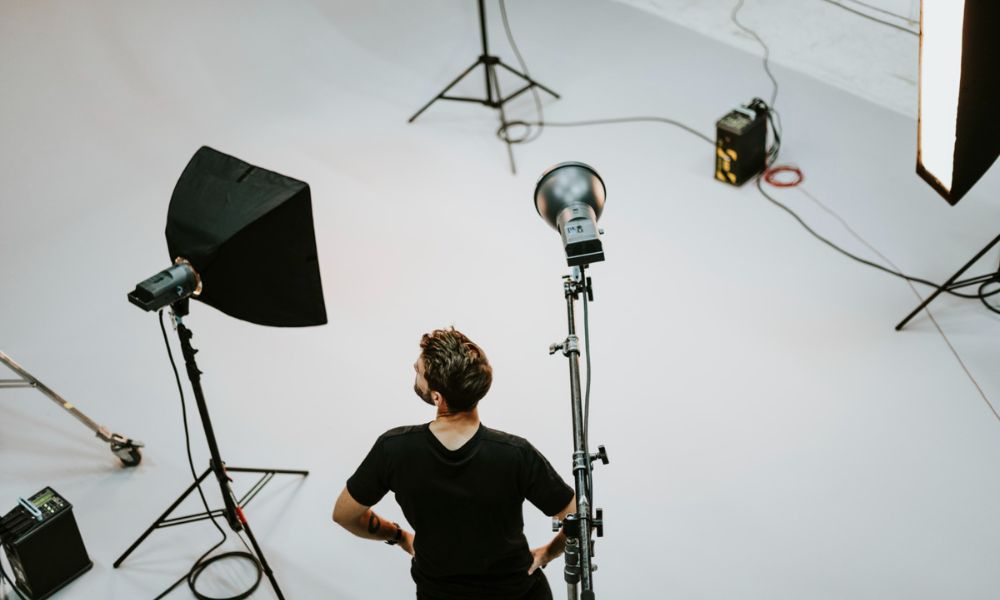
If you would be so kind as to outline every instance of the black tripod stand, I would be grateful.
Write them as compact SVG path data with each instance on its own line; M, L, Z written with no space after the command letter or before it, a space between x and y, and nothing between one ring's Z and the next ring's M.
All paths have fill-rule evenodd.
M945 283L937 289L899 323L894 327L897 331L902 330L908 322L942 293L953 290L974 285L979 285L980 289L988 283L1000 280L1000 271L963 280L959 280L962 274L970 268L995 246L1000 242L1000 236L997 236L970 260Z
M181 317L187 313L187 299L174 304L176 328L190 381L211 456L209 466L167 509L113 564L116 569L156 529L196 522L224 515L230 527L235 532L245 531L255 554L254 558L270 582L278 598L284 598L272 571L249 525L243 509L276 474L309 475L307 470L294 470L226 467L221 458L200 382L201 373L195 361L196 350L191 345L192 332L183 325ZM224 508L171 518L170 514L212 473L220 486ZM228 472L259 473L261 477L242 498L237 499L231 487ZM181 583L183 578L173 585Z
M505 116L504 105L509 101L534 87L538 87L558 99L560 97L557 93L533 79L529 76L514 69L495 56L489 55L484 0L478 0L478 9L482 48L482 53L474 63L457 77L445 88L410 117L408 122L412 123L437 100L448 100L479 103L499 111L500 127L498 131L506 144L512 172L517 173L508 130L510 123ZM486 98L479 98L447 95L450 90L481 64L484 69ZM524 81L525 85L504 98L501 91L496 70L498 66Z
M599 460L606 465L609 461L604 446L599 446L599 453L590 454L588 448L588 436L581 395L579 364L580 348L575 326L575 309L574 302L583 292L585 305L593 299L590 277L585 276L586 265L573 268L572 276L564 276L564 294L567 302L568 336L564 342L550 345L550 355L560 350L569 360L574 441L573 468L578 512L566 516L564 522L553 521L553 530L557 531L562 528L566 536L564 577L566 582L569 600L594 600L592 572L596 569L592 562L593 550L592 529L596 529L598 538L603 536L603 511L599 508L592 515L593 497L592 476L593 462Z

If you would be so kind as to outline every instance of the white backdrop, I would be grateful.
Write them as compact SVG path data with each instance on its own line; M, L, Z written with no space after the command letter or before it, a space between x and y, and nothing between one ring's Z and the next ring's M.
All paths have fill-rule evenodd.
M72 501L95 567L58 598L150 598L185 570L217 537L207 524L156 532L119 571L110 564L189 482L176 391L155 320L124 300L134 284L169 264L162 233L170 190L191 155L202 143L311 183L329 325L304 330L277 330L242 323L196 303L189 319L223 456L234 466L309 467L308 479L277 479L250 505L249 516L288 598L402 599L413 595L403 552L352 538L328 520L334 497L380 432L433 417L411 391L413 362L422 332L453 323L483 345L494 364L497 382L480 409L485 424L526 436L569 478L571 439L565 358L546 356L547 345L566 336L560 276L566 271L557 235L533 213L534 178L556 161L581 160L594 165L608 184L606 262L594 267L592 445L606 444L613 463L595 473L597 505L606 508L607 536L598 545L597 591L602 598L988 599L999 584L1000 425L924 315L901 334L891 328L917 301L903 282L851 262L816 241L749 187L737 190L712 181L712 147L679 129L650 124L552 130L517 151L519 174L510 176L492 112L473 105L438 104L411 126L405 119L479 55L474 2L129 2L0 3L0 174L6 186L0 200L0 347L99 421L148 444L142 466L126 472L89 433L32 390L4 391L0 408L0 508L49 484ZM807 188L907 271L941 281L998 232L1000 178L995 170L956 207L949 207L914 175L915 121L778 66L786 137L784 158L804 168ZM546 104L546 116L560 120L651 114L679 119L711 135L714 121L734 106L770 92L757 58L619 3L554 1L509 3L511 22L533 74L564 96ZM999 321L976 302L944 298L932 309L988 396L1000 399L994 360ZM825 234L854 251L868 253L835 219L793 189L776 193ZM528 507L525 531L535 545L551 536L548 520ZM242 586L238 567L206 578L218 589ZM492 43L513 64L495 12L491 12ZM198 468L207 460L198 424L192 420ZM534 117L526 96L510 108L516 117ZM548 569L558 598L561 561ZM377 510L401 518L389 497Z
M919 38L906 31L919 32L919 0L745 0L737 15L740 23L756 31L770 47L772 61L911 117L917 116L917 93ZM732 22L731 13L739 0L617 0L719 41L752 53L761 53L759 43Z

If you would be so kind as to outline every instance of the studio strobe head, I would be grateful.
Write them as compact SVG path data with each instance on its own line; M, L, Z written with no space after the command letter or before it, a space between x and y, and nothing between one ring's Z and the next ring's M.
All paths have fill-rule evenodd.
M597 222L602 213L605 201L606 191L603 181L593 168L581 162L565 162L552 167L541 176L536 186L534 198L537 213L561 234L569 266L578 266L603 261L604 255Z

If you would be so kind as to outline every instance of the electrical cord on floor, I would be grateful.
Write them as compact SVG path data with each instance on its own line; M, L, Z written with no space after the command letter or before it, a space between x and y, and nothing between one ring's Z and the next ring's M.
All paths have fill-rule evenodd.
M762 179L778 187L795 187L803 180L802 172L798 167L775 164L780 152L783 129L779 114L774 107L779 90L779 83L771 71L769 62L770 48L757 33L739 22L738 15L746 0L738 0L730 14L731 19L737 27L755 39L763 49L763 69L772 83L771 102L765 106L775 141L767 151L766 169L754 179L758 191L770 202L790 215L813 236L840 253L858 262L905 280L917 296L913 283L920 283L954 296L967 299L978 299L991 311L1000 314L1000 308L991 305L986 299L1000 292L1000 287L990 292L985 292L988 285L1000 283L1000 273L988 275L966 281L965 285L981 284L976 294L966 294L955 291L956 286L946 287L928 280L905 274L890 261L876 251L892 268L865 259L850 252L821 235L809 226L796 212L764 191L761 183ZM713 145L715 140L678 120L661 117L648 117L644 116L586 120L573 122L546 122L541 116L541 103L536 93L537 109L540 115L538 121L520 121L513 123L530 129L518 142L536 139L544 127L572 127L635 122L660 122L678 127ZM929 310L924 308L944 341L984 400L1000 421L999 415ZM527 73L527 68L518 51L507 21L504 0L500 0L505 29L523 70ZM879 20L831 0L823 0L829 3L868 18L915 35L920 35L897 25ZM788 171L794 172L797 177L794 182L787 184L775 183L775 174ZM588 390L585 423L589 415L589 351L588 347ZM539 128L539 132L531 136L530 126ZM503 140L508 132L500 130L498 134ZM827 209L832 214L846 226L846 222ZM587 306L585 301L585 324Z
M763 69L772 83L771 102L767 103L755 98L754 103L759 102L758 110L765 110L774 138L773 142L767 150L765 180L773 180L775 174L784 171L794 171L801 182L803 172L797 167L775 164L780 152L783 129L780 116L774 105L780 89L779 84L770 67L770 48L757 32L741 23L738 16L746 0L737 0L730 14L733 23L757 41L763 50ZM564 122L548 122L541 118L537 121L521 121L509 123L529 127L572 127L639 122L658 122L678 127L713 145L715 140L678 120L655 116L636 116ZM938 289L943 287L928 280L908 275L852 254L816 232L796 213L788 207L767 194L763 189L758 178L756 184L761 194L771 202L789 213L810 233L839 252L859 262L898 277ZM1000 309L992 305L985 299L1000 292L1000 287L987 293L985 288L996 281L995 276L985 276L978 281L973 280L972 284L979 283L980 287L976 294L967 294L955 291L955 287L943 288L943 292L966 299L978 299L991 311L1000 313ZM501 0L501 9L508 38L523 69L528 71L518 50L506 18L506 11ZM520 141L537 140L537 134L532 136L530 129ZM502 137L507 134L501 130L497 133ZM795 184L787 185L778 184L779 187L790 187ZM539 100L538 109L541 115L541 104Z
M679 121L665 117L653 116L627 116L625 117L618 117L572 121L552 122L554 121L538 122L528 122L527 125L550 127L576 127L598 125L645 122L663 123L674 126L682 129L714 145L715 142L707 135Z
M765 191L762 185L763 176L757 176L755 180L755 185L762 196L770 202L790 215L808 232L817 239L835 250L851 259L889 274L911 282L923 284L961 298L972 299L980 298L979 294L963 294L930 281L905 274L898 270L894 270L885 266L863 258L847 250L820 234L809 225L805 221L798 213L785 204L779 201ZM1000 290L995 290L986 296L997 294Z
M766 111L775 140L768 149L763 173L756 178L756 187L765 198L794 217L805 229L819 240L852 259L906 280L930 286L952 295L967 299L978 299L991 311L1000 313L1000 309L994 307L985 299L999 292L1000 288L987 293L985 288L997 280L996 276L990 275L968 281L961 286L945 287L921 278L913 277L862 258L845 250L809 227L799 215L785 205L764 192L760 182L761 178L777 187L794 187L803 180L802 170L797 167L775 164L781 149L782 130L780 116L774 107L774 100L778 95L779 85L769 66L770 49L766 42L754 31L738 21L738 13L742 9L745 0L737 0L730 16L734 24L754 38L764 50L763 60L764 70L773 83L772 102L768 104L756 97L751 103L749 108ZM775 177L779 172L793 171L798 177L792 183L775 183ZM977 294L965 294L954 290L958 287L980 283Z
M937 331L981 397L997 420L1000 421L1000 414L995 406L989 399L976 379L973 375L928 307L924 307L924 310ZM799 186L798 190L823 210L834 218L856 239L882 260L896 270L900 270L897 265L861 236L842 218L836 212L829 208L804 188ZM906 282L919 302L923 299L911 281Z
M159 600L171 592L181 583L186 580L193 595L199 600L242 600L248 597L258 588L263 576L263 569L256 557L250 550L242 536L237 536L246 548L246 552L240 551L228 552L207 559L207 557L227 541L227 534L217 521L208 503L200 484L192 456L190 435L187 416L185 396L176 363L172 353L163 319L163 309L158 312L160 327L170 363L174 374L180 398L187 456L191 476L197 483L196 487L206 513L214 526L221 535L221 539L197 559L189 571L153 600ZM196 587L196 582L208 566L216 562L231 558L236 558L250 562L255 566L257 574L255 583L246 591L234 596L223 598L207 596L199 592Z
M507 127L498 128L497 135L500 139L514 143L526 143L536 140L541 134L545 127L576 127L597 125L642 122L655 122L669 124L685 130L710 143L715 143L710 137L679 121L659 116L632 116L571 121L555 122L545 120L540 94L534 85L530 89L533 95L537 116L537 120L516 120L508 122ZM498 2L506 36L522 71L530 78L530 71L520 52L511 30L504 0ZM519 138L511 138L508 130L512 127L522 127L526 130Z
M922 300L913 283L921 283L930 286L952 295L964 298L978 298L987 309L1000 314L1000 310L987 301L988 297L1000 292L1000 288L987 293L986 286L1000 282L1000 273L992 274L968 280L957 286L945 287L926 280L906 275L890 260L859 235L836 213L827 207L803 188L798 189L829 214L838 220L852 235L893 268L892 269L864 259L849 252L817 233L794 211L765 192L761 184L761 179L779 187L796 187L804 180L801 170L796 167L774 165L780 150L780 116L777 128L771 117L773 106L767 106L768 116L775 131L775 142L768 154L765 170L755 178L755 184L758 190L767 200L785 211L798 221L810 234L839 252L861 263L904 279L917 298ZM995 417L1000 421L1000 414L985 393L929 309L925 307L925 311L940 336ZM736 19L736 15L745 0L739 0L731 15L735 23L753 36L765 50L764 66L767 73L774 84L773 98L777 93L778 85L768 68L769 51L765 42L754 32L741 25ZM793 171L797 176L796 180L788 184L775 184L773 180L775 175L783 171ZM977 294L970 295L957 292L951 288L980 283Z
M911 29L902 26L873 16L861 11L852 8L834 0L821 0L827 3L872 21L904 32L919 37L920 33ZM909 19L887 11L881 10L880 11L909 21ZM871 8L875 10L880 10L861 2L854 2L857 4Z
M844 249L816 232L794 211L765 192L762 188L759 175L755 183L761 194L772 203L790 214L811 234L832 248L854 260L905 280L929 286L954 296L967 299L978 299L991 311L1000 313L1000 309L991 305L986 299L1000 292L1000 287L990 292L985 291L987 286L997 282L997 277L990 275L972 281L972 284L979 283L980 287L976 294L967 294L955 291L955 287L944 288L940 285L925 279L908 275L860 257ZM797 167L775 164L781 149L782 129L780 115L773 106L779 91L779 84L771 71L769 63L770 49L764 40L753 30L739 22L738 15L746 0L738 0L730 14L734 23L758 42L764 51L763 58L764 70L773 84L770 105L758 99L760 103L759 109L765 110L771 126L774 141L767 151L766 170L761 175L767 180L773 180L774 175L783 171L795 171L799 183L802 178L802 171ZM571 122L520 122L524 125L542 127L570 127L637 122L657 122L669 124L680 128L711 144L716 144L710 137L679 121L662 117L639 116L590 120ZM777 184L778 187L791 187L795 184Z

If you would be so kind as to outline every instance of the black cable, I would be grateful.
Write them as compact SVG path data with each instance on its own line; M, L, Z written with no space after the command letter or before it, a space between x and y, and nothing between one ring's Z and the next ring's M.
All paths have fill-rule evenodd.
M1000 288L988 294L984 293L985 282L976 294L966 294L954 291L960 287L982 283L975 280L969 280L953 284L947 288L924 279L913 277L859 257L838 246L812 229L792 210L764 192L758 175L756 182L758 190L770 201L790 214L810 233L839 252L855 260L901 278L933 287L951 295L967 299L979 299L990 310L1000 314L1000 309L992 307L984 298L1000 293ZM782 131L780 115L773 106L773 102L769 105L756 97L751 103L751 108L758 110L765 110L774 136L774 142L767 152L766 167L772 166L777 159L780 152ZM737 15L745 0L738 0L730 16L735 24L754 38L764 50L764 69L774 84L772 99L778 94L778 83L769 69L769 48L755 31L744 26L737 19ZM996 276L984 276L986 283L1000 277L1000 273Z
M615 118L587 120L574 122L551 122L543 123L527 122L528 125L541 125L557 127L570 127L633 122L660 122L676 126L713 145L716 142L706 135L683 123L669 118L649 116ZM901 278L936 288L942 288L939 284L920 278L907 275L890 269L852 254L816 232L796 213L785 205L772 198L762 189L758 177L757 186L761 193L769 200L789 213L810 233L834 249L855 260ZM774 108L765 104L763 108L767 111L768 119L771 123L775 140L768 152L768 166L775 162L780 151L781 139L780 117ZM949 288L943 292L962 298L971 299L981 298L979 294L964 294ZM988 295L1000 293L999 289Z
M531 86L531 91L533 95L538 119L534 121L522 120L509 121L505 127L501 126L497 131L497 136L503 140L512 143L526 143L536 140L541 134L545 127L572 127L633 122L659 122L669 124L685 130L697 136L710 143L714 144L714 140L684 123L668 118L652 116L639 116L590 120L570 122L552 122L545 119L540 95L535 86ZM499 6L506 37L524 74L530 78L530 71L520 52L511 30L504 0L499 0ZM513 126L522 127L526 130L520 138L511 138L508 131ZM775 81L775 95L777 91L777 85Z
M540 123L536 132L532 132L529 124L522 120L509 121L506 127L502 126L497 134L503 139L511 143L527 143L533 141L539 137L544 129L544 115L541 98L536 86L531 84L530 89L533 96L537 115L537 122ZM507 39L524 74L528 79L533 81L526 63L521 54L512 33L507 14L505 0L499 0L499 5L502 21ZM513 125L524 126L526 130L525 134L520 138L511 139L507 130Z
M218 523L209 505L199 482L192 455L185 396L176 363L172 353L163 319L163 309L158 311L160 328L180 396L187 457L190 471L193 479L197 482L196 487L206 513L211 521L222 537L218 542L196 560L189 572L184 575L153 600L159 600L171 592L182 582L186 579L193 595L200 600L242 600L250 596L258 587L262 579L263 569L256 557L251 552L230 552L205 560L228 539L225 531ZM227 598L217 598L201 594L196 588L196 581L208 565L222 559L236 557L253 562L257 570L256 582L246 591L238 595Z
M793 210L767 193L762 186L762 177L758 176L755 180L755 184L759 192L770 202L790 215L807 231L817 239L851 259L897 277L912 282L919 283L941 290L946 293L968 299L975 299L981 297L977 294L973 295L959 293L950 288L945 288L940 285L924 279L907 275L856 255L839 246L814 230Z
M937 331L963 370L995 417L1000 421L1000 414L992 403L955 348L928 307L925 307L925 311ZM800 187L797 189L823 210L838 220L847 231L876 255L895 269L900 270L897 265L861 236L838 214L821 202L804 188ZM923 299L918 292L912 282L906 281L909 287L918 300L922 301ZM986 303L981 295L980 300Z
M772 92L769 103L765 103L761 100L764 105L774 138L774 143L769 151L766 166L770 167L777 159L780 151L781 137L783 130L780 115L775 107L779 88L779 83L770 68L770 49L767 43L752 29L742 24L737 17L744 4L744 0L739 0L730 13L730 19L737 27L754 38L764 51L762 61L764 71L772 83Z
M853 255L817 233L810 227L791 209L764 192L761 183L763 172L755 178L756 187L765 198L791 215L811 234L839 252L859 262L904 279L917 298L922 300L913 283L922 283L956 296L967 298L978 297L987 308L1000 315L1000 310L987 302L986 298L1000 292L1000 288L989 293L985 293L985 288L991 283L1000 283L1000 272L974 278L960 282L956 282L947 288L922 279L907 276L890 260L859 235L836 213L825 206L803 188L798 189L810 198L819 206L838 220L849 232L889 265L893 267L895 271ZM994 416L1000 421L1000 413L989 399L929 309L925 306L924 310L945 343ZM975 297L955 292L953 288L973 284L977 281L982 282ZM776 127L775 149L774 156L775 160L780 147L780 132ZM750 32L766 49L766 45L755 32ZM736 10L742 6L743 0L740 0L733 13L734 21ZM773 106L768 109L769 120L773 111ZM775 94L777 90L777 82L775 81ZM765 57L765 70L768 62ZM777 124L780 129L780 116ZM772 127L776 126L772 120Z
M591 377L592 372L589 336L589 319L588 296L590 292L590 284L585 271L581 269L581 276L584 287L583 294L584 336L585 362L586 366L584 416L583 436L587 447L589 453L589 420ZM592 507L593 503L592 474L588 473L586 479L588 484L587 489L588 504Z
M894 28L914 36L920 36L919 32L913 30L872 16L866 13L849 7L833 0L821 0L827 3L877 23ZM865 5L863 3L857 2L860 4Z
M629 117L623 117L585 120L582 121L556 122L549 121L544 123L536 122L527 122L528 125L552 127L573 127L597 125L626 123L637 122L655 122L669 124L680 128L714 145L715 141L708 136L685 124L679 121L663 117L653 116L631 116Z
M234 551L216 555L209 559L197 562L187 577L190 588L197 598L207 600L243 600L251 595L258 587L262 580L263 572L259 564L254 555L243 551ZM205 596L196 591L196 584L197 580L206 568L213 563L222 560L236 558L250 561L256 568L257 575L255 583L247 590L241 594L223 599Z
M772 109L776 106L776 100L779 88L779 84L770 69L769 60L770 50L768 46L759 36L755 31L743 25L738 19L738 14L744 4L744 0L738 0L731 12L730 17L733 23L740 29L754 38L764 51L763 58L763 68L773 85L771 98L768 104Z

